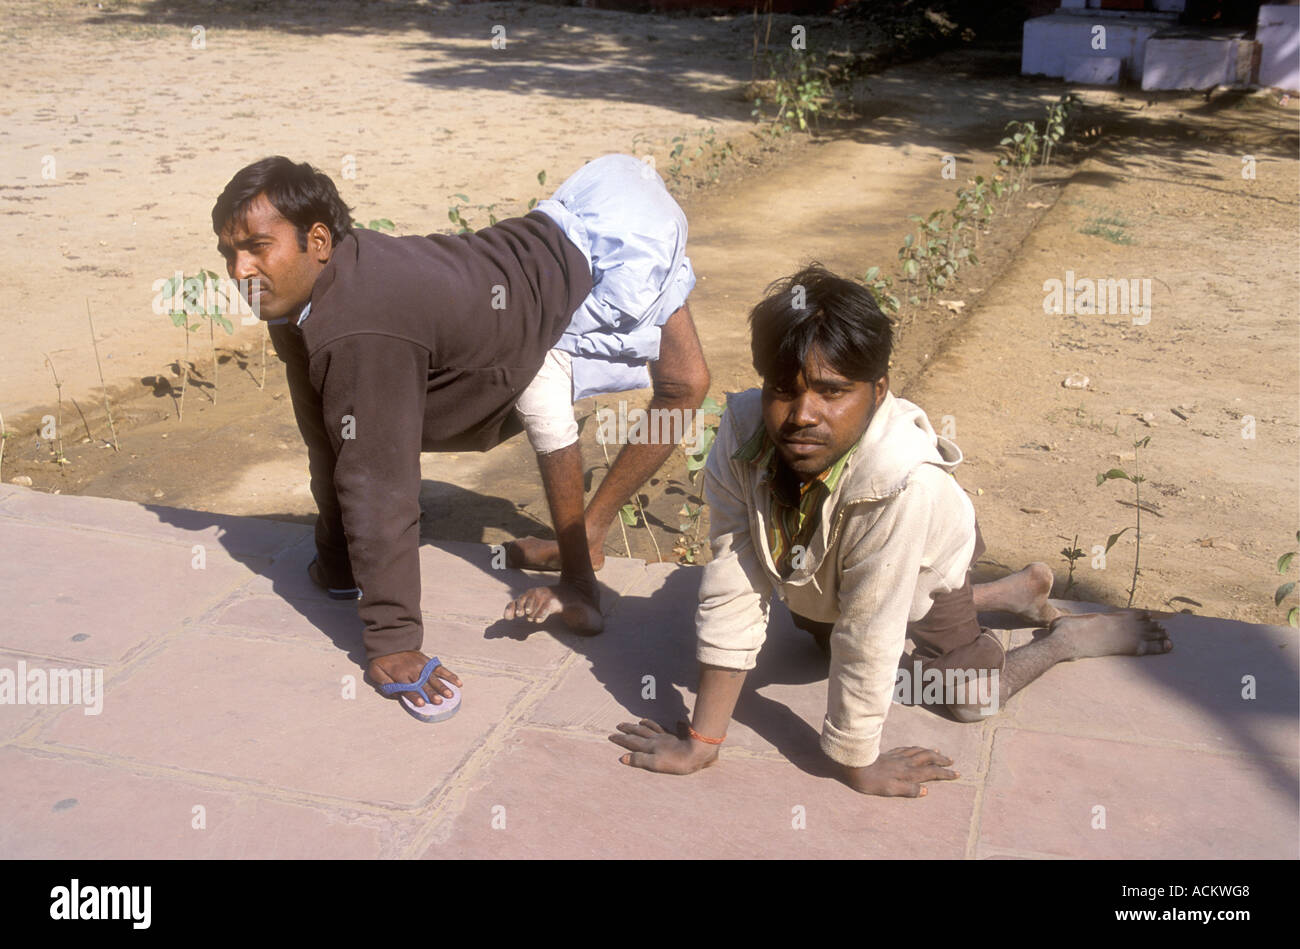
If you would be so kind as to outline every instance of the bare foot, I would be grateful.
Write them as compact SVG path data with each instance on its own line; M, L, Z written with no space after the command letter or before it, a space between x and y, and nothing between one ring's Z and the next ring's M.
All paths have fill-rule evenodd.
M1066 660L1115 655L1132 655L1137 656L1169 653L1173 646L1164 628L1144 611L1124 610L1112 613L1071 614L1059 617L1050 625L1050 638L1067 647Z
M560 571L562 566L558 544L554 541L531 537L525 537L505 544L507 565L515 569L528 569L546 571ZM602 543L594 543L589 540L590 557L593 570L599 570L603 567L605 560Z
M537 624L558 613L572 631L581 635L594 635L603 631L603 618L600 612L598 594L594 592L594 582L590 591L583 585L562 581L555 586L532 588L506 605L503 615L505 619L526 619Z
M992 582L977 584L972 587L977 612L990 611L1003 611L1013 613L1045 627L1059 617L1071 614L1050 604L1048 599L1054 580L1053 572L1046 563L1034 562L1017 572Z

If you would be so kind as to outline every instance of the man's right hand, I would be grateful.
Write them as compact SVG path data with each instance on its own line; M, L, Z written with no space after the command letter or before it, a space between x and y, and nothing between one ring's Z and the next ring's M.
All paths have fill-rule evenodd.
M844 767L845 782L861 793L883 796L919 797L928 794L921 782L936 780L953 780L960 776L947 768L954 762L935 750L913 746L896 748L881 754L873 764L865 767Z
M406 651L378 657L368 664L368 677L380 686L395 682L412 683L417 680L430 657L418 651ZM441 704L443 698L452 699L453 693L441 680L445 679L458 687L462 687L461 679L440 663L435 669L420 692L405 693L417 707L423 707L427 700L435 706Z

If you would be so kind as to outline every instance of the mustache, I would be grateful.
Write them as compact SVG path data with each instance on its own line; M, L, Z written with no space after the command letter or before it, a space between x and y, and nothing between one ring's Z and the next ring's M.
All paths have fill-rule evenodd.
M788 432L784 431L779 433L779 437L781 441L818 445L825 445L829 444L829 440L821 437L815 437L801 430L793 430Z

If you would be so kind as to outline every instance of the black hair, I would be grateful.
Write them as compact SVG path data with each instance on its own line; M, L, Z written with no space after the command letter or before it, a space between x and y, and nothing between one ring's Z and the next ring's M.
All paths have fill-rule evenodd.
M242 219L257 196L263 193L280 214L296 227L300 250L307 250L307 232L316 223L324 223L329 230L335 244L352 231L351 209L342 201L334 184L330 178L307 163L296 163L282 156L273 156L253 163L238 171L226 186L213 207L212 218L214 232L218 234L233 220Z
M817 348L831 369L850 380L872 382L886 375L893 343L892 323L880 309L869 289L851 280L839 277L814 262L793 275L769 285L765 298L754 307L750 315L752 359L755 370L768 383L780 388L791 388L812 349Z

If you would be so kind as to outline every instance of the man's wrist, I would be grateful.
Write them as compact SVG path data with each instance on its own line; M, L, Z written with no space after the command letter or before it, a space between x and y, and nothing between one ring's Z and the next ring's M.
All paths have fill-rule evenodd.
M682 739L688 747L692 760L698 763L708 763L717 758L720 748L720 743L711 743L698 740L688 733Z
M874 763L863 766L853 766L841 764L840 768L846 782L857 791L870 791L873 786L873 779L875 775Z
M702 766L715 760L718 756L720 746L707 744L688 738L687 742L690 747L691 760L695 763Z

